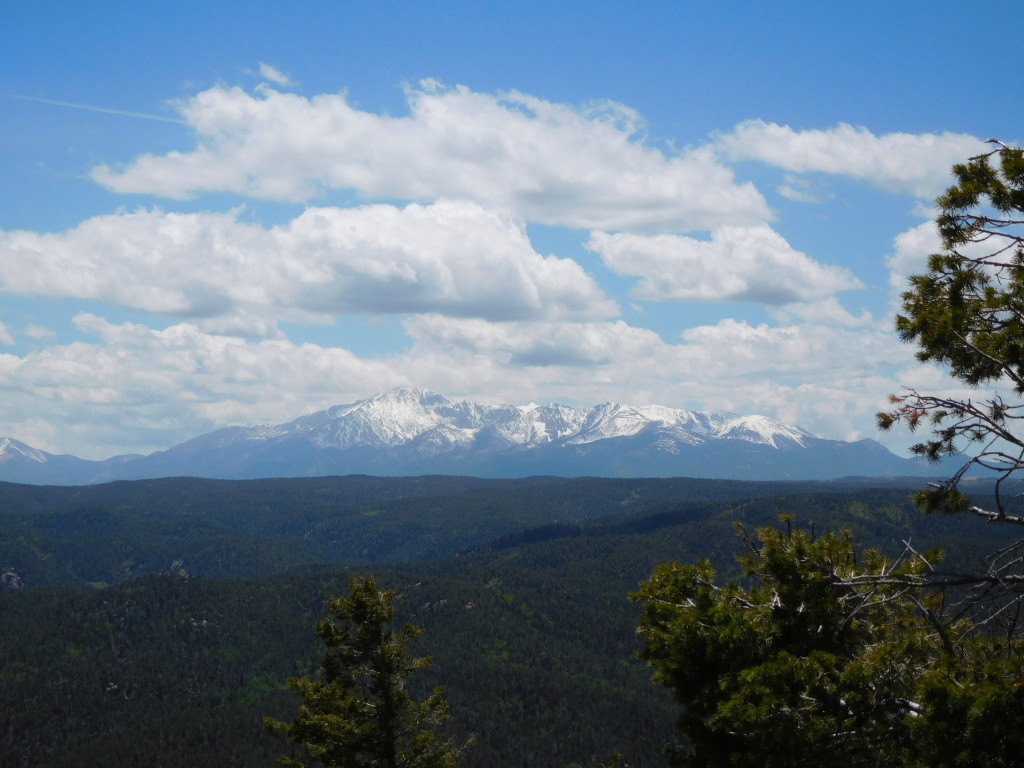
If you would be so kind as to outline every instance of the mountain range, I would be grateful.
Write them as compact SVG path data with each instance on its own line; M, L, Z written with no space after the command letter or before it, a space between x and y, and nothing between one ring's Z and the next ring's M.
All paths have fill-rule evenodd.
M812 480L854 476L883 477L940 475L944 470L914 459L900 458L872 439L849 442L824 439L766 416L742 416L723 411L697 412L654 405L641 406L607 403L586 410L556 404L492 405L450 399L434 392L402 387L353 403L309 414L286 424L224 428L192 439L166 450L146 455L122 455L99 461L46 453L11 438L0 438L0 480L33 484L80 485L118 480L181 476L235 479L363 474L389 476L440 474L511 478L536 475L628 477L700 477L757 480Z

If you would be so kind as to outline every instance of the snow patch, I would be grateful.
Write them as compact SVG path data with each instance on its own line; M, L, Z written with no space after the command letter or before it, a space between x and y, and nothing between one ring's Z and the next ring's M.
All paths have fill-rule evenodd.
M20 456L39 463L45 463L49 460L47 454L18 441L10 438L0 438L0 461L6 461L16 458Z
M414 443L423 452L435 453L478 446L482 451L502 447L528 448L551 443L582 445L608 439L650 433L656 450L678 453L680 444L700 445L712 440L742 440L776 447L792 442L802 446L809 433L764 416L740 416L726 411L698 412L658 405L637 406L608 402L587 410L557 404L493 405L454 400L427 390L399 387L356 402L309 414L286 424L255 426L232 432L221 439L228 443L243 441L274 441L295 438L305 439L317 447L344 449L354 447L391 448Z

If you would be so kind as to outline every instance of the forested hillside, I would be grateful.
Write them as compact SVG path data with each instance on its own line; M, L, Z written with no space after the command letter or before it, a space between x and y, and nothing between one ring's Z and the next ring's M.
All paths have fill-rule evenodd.
M415 561L444 556L502 536L545 525L571 525L610 514L648 510L680 500L695 502L757 497L806 490L850 490L858 483L775 483L688 479L531 478L520 480L487 480L465 477L434 476L413 478L349 477L231 481L178 478L68 487L0 483L0 566L13 567L25 585L111 583L135 576L167 572L176 561L191 575L209 578L261 577L306 564L325 562L361 563Z
M621 750L630 766L666 766L661 747L674 740L672 697L649 682L649 672L635 657L637 608L627 597L659 562L708 556L726 573L736 573L734 521L749 526L771 523L784 511L817 528L851 526L866 544L897 550L909 536L922 547L956 539L958 558L990 549L1004 531L972 521L922 516L912 508L907 489L670 481L544 480L512 483L450 478L392 481L361 477L346 492L323 481L247 485L166 481L81 489L3 487L3 566L24 551L36 558L22 565L27 586L0 592L0 695L8 705L0 716L0 764L7 766L265 766L288 747L263 731L261 716L289 717L298 702L284 684L290 675L315 673L322 650L312 630L329 594L344 592L351 572L371 573L402 594L401 616L426 628L415 650L434 656L434 666L411 682L425 690L438 683L445 686L459 735L477 735L466 766L592 766ZM115 560L127 552L142 569L125 567L119 580ZM166 574L173 559L184 559L189 576Z

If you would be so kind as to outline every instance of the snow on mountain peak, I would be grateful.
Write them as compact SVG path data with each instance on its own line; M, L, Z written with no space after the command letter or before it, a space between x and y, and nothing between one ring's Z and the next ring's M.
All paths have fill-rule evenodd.
M352 404L339 406L301 418L289 425L303 431L315 432L314 442L322 447L359 445L392 446L404 444L429 431L449 423L451 402L443 396L417 389L403 387L386 391Z
M43 452L33 448L19 441L6 437L0 439L0 462L6 461L20 456L39 463L47 463L47 455Z
M657 405L636 406L607 402L586 410L558 404L494 405L452 399L431 391L409 387L398 387L349 404L339 405L307 415L286 424L253 426L224 436L225 441L270 441L299 437L321 448L345 449L353 447L394 448L413 443L424 453L437 453L458 448L494 449L535 446L555 442L578 446L610 438L630 437L650 431L664 451L678 443L697 445L714 439L738 439L777 447L790 440L802 446L809 433L763 416L739 416L725 411L697 412Z
M801 428L785 424L767 416L755 415L734 417L723 424L716 430L717 437L728 439L739 439L751 442L767 444L779 449L781 441L790 441L805 448L805 439L814 436Z

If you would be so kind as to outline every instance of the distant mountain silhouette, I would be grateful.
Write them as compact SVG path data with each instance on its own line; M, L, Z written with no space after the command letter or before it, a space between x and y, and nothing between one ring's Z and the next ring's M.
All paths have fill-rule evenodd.
M226 428L202 435L165 451L93 461L43 452L11 438L0 439L0 480L42 484L87 484L114 480L182 476L235 479L363 474L397 476L433 474L511 477L538 475L629 477L700 477L755 480L807 480L854 476L886 477L942 475L945 469L914 459L900 458L873 440L846 442L819 438L800 428L761 415L740 416L724 411L696 412L659 406L635 406L607 403L586 410L560 405L490 405L452 400L438 393L399 387L354 403L313 413L286 424Z

